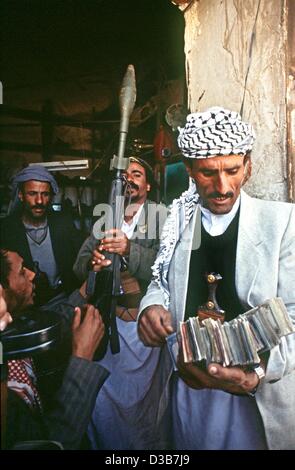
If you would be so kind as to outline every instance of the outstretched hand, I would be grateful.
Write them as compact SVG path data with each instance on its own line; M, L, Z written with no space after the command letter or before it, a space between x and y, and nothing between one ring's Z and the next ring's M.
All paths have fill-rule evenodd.
M100 313L93 305L85 305L86 312L83 320L82 317L81 309L76 306L72 327L73 336L72 345L72 352L73 356L81 357L88 360L92 360L95 352L100 343L100 342L103 337L105 329Z

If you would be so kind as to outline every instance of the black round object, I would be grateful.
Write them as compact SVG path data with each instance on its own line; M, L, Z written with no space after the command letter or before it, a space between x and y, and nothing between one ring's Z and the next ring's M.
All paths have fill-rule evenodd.
M35 311L29 314L26 314L14 321L0 334L0 339L3 349L3 360L23 358L47 351L55 347L60 338L61 324L61 320L59 315L53 312L43 311Z

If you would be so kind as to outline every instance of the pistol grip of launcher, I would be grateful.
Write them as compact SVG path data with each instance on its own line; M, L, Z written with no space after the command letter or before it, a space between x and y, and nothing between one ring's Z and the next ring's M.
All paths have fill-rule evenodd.
M108 254L112 259L113 267L111 264L111 269L105 268L99 272L89 271L86 287L86 293L89 297L89 301L99 310L105 325L105 334L94 356L94 360L99 360L103 358L106 352L108 342L110 342L111 351L114 355L120 351L120 347L116 319L116 309L117 297L120 293L120 258L118 255Z
M87 296L90 300L91 301L95 293L96 279L97 272L91 271L89 271L87 280L86 285L86 294Z
M210 273L205 275L208 286L209 295L206 304L199 307L197 312L197 316L199 317L200 322L208 318L211 318L215 320L220 320L221 323L223 323L225 318L225 312L219 306L216 297L216 292L219 280L223 278L218 274L214 273Z

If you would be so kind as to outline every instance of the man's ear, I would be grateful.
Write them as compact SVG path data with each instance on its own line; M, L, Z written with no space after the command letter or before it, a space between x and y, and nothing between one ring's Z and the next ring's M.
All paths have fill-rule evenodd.
M248 181L251 175L252 171L252 164L250 156L245 156L244 159L244 177L242 182L242 186Z
M183 159L184 165L185 163L186 170L189 176L192 177L192 165L193 164L189 163Z
M24 199L22 191L19 191L18 194L18 198L21 199L19 200L23 202Z

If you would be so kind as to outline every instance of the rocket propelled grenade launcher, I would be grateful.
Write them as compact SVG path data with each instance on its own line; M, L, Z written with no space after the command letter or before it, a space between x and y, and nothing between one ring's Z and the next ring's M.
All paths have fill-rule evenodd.
M117 229L121 229L124 217L124 190L125 182L123 174L129 166L129 159L124 156L131 113L133 111L136 99L136 90L135 73L133 65L129 65L123 80L119 98L121 117L119 135L119 143L117 155L113 155L109 169L116 172L111 186L109 198L109 204L112 209L110 212L112 220L106 221L106 226ZM120 349L116 320L116 313L117 297L121 294L120 281L121 257L115 253L112 254L104 252L105 257L111 261L111 265L97 273L92 270L89 274L87 282L87 293L90 297L90 301L99 309L105 324L105 338L98 357L103 357L109 340L113 354L118 353Z

